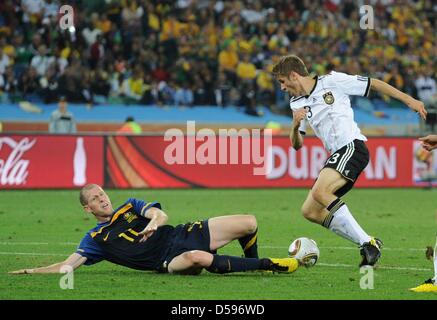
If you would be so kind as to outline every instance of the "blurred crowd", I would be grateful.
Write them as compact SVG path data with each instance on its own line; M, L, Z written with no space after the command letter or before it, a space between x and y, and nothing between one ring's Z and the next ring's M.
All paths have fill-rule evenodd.
M61 94L70 102L93 104L106 103L173 105L187 106L198 105L242 105L250 112L256 113L256 105L263 105L279 111L287 109L287 98L281 91L270 73L272 66L280 56L292 53L301 56L313 74L325 74L332 69L353 74L360 74L380 78L416 97L426 97L435 94L435 81L437 66L437 3L432 0L383 0L365 1L372 4L374 29L360 29L360 0L275 0L212 1L208 0L87 0L65 1L74 8L74 26L62 30L59 9L63 2L55 0L1 0L0 5L0 102L31 101L55 102Z

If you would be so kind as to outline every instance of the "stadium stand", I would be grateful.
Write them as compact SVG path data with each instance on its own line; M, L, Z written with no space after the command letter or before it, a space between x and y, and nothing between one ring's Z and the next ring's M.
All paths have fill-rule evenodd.
M333 69L353 74L361 74L379 78L416 97L429 97L428 106L436 104L436 6L432 0L373 1L375 30L360 30L359 0L238 1L180 0L176 1L114 0L68 1L74 8L74 27L63 31L59 26L61 1L52 0L6 0L0 2L0 119L3 123L3 130L27 130L31 121L35 130L42 130L59 96L66 96L79 123L79 133L91 122L121 125L127 116L132 115L145 127L158 123L167 124L190 120L216 124L261 126L270 121L287 125L290 114L286 98L268 71L281 55L292 53L304 57L313 74L324 74ZM367 134L414 134L423 128L417 117L408 114L404 107L385 97L372 96L367 102L356 99L354 103L356 118Z

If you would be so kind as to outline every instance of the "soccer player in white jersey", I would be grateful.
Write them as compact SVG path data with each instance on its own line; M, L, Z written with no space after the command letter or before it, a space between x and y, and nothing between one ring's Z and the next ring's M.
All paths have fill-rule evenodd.
M348 207L341 199L353 186L357 178L367 165L369 160L369 154L365 143L367 139L360 131L354 119L349 96L354 95L367 96L371 89L399 100L418 113L425 120L426 111L423 103L400 91L383 81L363 76L351 75L333 71L327 75L311 77L304 63L299 57L292 55L282 57L274 66L273 73L279 82L282 90L291 94L290 107L293 113L292 127L290 137L293 148L297 150L302 147L305 130L305 121L309 124L331 155L327 160L301 208L302 213L306 219L322 225L340 236L349 240L360 246L360 252L362 259L360 266L373 265L377 262L380 256L381 241L368 235L355 220Z
M437 238L436 243L434 249L428 247L427 254L427 259L433 260L434 270L434 277L427 280L422 284L414 288L409 289L414 292L437 292ZM418 139L422 142L422 147L428 151L433 151L431 150L437 149L437 135L429 135ZM437 212L436 217L437 219Z

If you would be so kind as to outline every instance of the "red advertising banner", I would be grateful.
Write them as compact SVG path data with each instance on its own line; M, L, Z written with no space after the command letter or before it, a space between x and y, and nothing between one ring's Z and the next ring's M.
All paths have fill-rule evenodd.
M61 136L39 135L0 135L0 189L51 188L78 188L87 183L97 183L107 187L124 188L237 188L280 187L311 187L328 156L322 144L317 138L309 137L305 138L304 145L298 152L291 148L288 137L274 137L270 139L250 133L243 137L239 135L216 137L209 132L186 137L180 134L161 136ZM416 139L410 138L372 138L366 143L371 155L369 163L357 182L356 187L407 187L437 185L437 153L427 153Z
M73 188L80 187L88 183L104 184L104 137L59 136L39 135L0 135L0 189L15 188Z
M263 137L246 136L232 138L228 136L198 136L185 137L176 135L167 137L149 136L121 136L109 137L106 151L108 182L109 186L127 188L188 188L193 187L216 188L267 187L310 187L329 156L318 138L307 137L302 148L297 152L291 147L288 137L273 137L269 144ZM367 143L370 153L370 162L357 182L356 187L401 187L422 186L428 184L427 177L437 171L436 157L431 154L426 154L414 138L371 138ZM259 170L266 174L259 174Z

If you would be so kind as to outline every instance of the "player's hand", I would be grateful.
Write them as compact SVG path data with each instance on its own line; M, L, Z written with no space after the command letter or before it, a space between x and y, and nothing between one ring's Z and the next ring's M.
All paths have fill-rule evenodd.
M430 151L436 148L437 148L437 135L427 135L429 136L419 138L420 141L422 141L422 147L428 151Z
M425 108L424 103L420 101L415 99L411 99L407 104L409 108L418 113L420 113L419 114L423 120L426 120L427 112Z
M33 273L34 270L32 269L20 269L22 270L18 270L9 272L9 274L17 275L22 274L29 274Z
M293 124L292 122L293 127L297 127L299 126L301 121L306 117L307 110L304 108L302 108L295 111L293 111Z
M158 227L157 224L153 223L149 223L145 228L145 229L138 234L143 237L138 241L140 242L144 242L153 235L155 231L156 231Z

